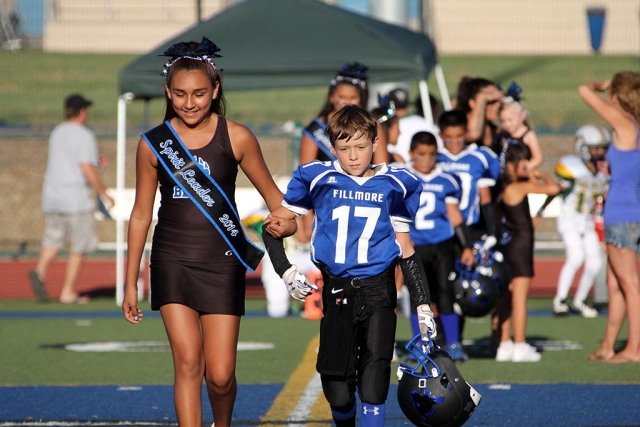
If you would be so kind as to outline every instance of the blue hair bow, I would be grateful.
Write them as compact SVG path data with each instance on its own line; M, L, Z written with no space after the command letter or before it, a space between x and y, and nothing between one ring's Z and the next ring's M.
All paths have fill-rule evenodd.
M521 98L520 95L522 91L522 90L515 81L512 81L509 86L505 94L505 96L510 97L516 102L520 102Z
M221 55L217 54L221 49L214 43L205 37L203 37L200 43L194 41L177 43L168 48L161 56L167 56L175 58L178 57L201 57L205 56L212 57L221 57Z

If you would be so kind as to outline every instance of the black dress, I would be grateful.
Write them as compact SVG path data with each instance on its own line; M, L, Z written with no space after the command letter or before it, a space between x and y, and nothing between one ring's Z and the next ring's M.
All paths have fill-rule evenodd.
M520 204L513 206L507 205L502 202L500 208L503 214L499 221L499 241L498 248L503 254L512 271L512 277L534 277L533 260L534 232L530 212L528 198L526 195Z
M180 303L200 312L223 314L244 315L245 280L246 269L236 257L221 235L190 199L181 192L164 168L158 167L161 201L158 213L158 221L154 231L151 253L151 308L156 311L165 303ZM219 185L235 208L235 187L238 164L233 154L229 138L226 119L219 117L217 128L211 141L202 148L190 150L200 165Z

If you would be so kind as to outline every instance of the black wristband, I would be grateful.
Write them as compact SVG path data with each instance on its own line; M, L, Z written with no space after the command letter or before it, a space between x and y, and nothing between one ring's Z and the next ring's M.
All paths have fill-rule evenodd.
M426 275L423 264L418 255L415 253L409 257L399 260L399 266L402 272L406 286L409 292L415 306L418 306L424 304L430 304L430 294L427 282Z
M473 240L470 228L463 222L454 228L454 232L460 243L463 248L467 248L471 249L473 246Z
M292 265L289 261L286 255L282 238L278 239L271 236L266 230L268 223L263 225L262 237L266 249L274 269L278 275L282 277L283 275Z
M480 206L481 214L483 218L487 234L492 236L496 236L496 224L495 211L492 203L487 203Z

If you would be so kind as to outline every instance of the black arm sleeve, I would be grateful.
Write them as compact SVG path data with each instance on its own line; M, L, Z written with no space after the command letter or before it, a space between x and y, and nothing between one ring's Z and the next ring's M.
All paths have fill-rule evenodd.
M536 216L542 216L543 212L546 208L552 201L557 195L550 195L549 194L542 205L538 211L537 210Z
M292 265L287 258L284 247L283 239L277 239L268 234L266 230L266 223L263 226L262 236L264 244L275 271L281 277Z
M460 243L463 248L467 248L471 249L473 246L473 240L470 228L463 222L454 228L454 232Z
M417 253L415 253L409 257L401 259L399 263L400 268L404 277L405 284L415 305L430 304L431 300L424 267Z
M485 224L487 234L492 236L496 236L496 224L495 211L492 203L487 203L480 206L480 210Z

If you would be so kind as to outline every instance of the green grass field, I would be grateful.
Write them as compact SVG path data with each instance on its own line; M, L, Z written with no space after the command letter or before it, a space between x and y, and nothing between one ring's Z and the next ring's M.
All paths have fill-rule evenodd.
M171 384L173 377L171 357L166 346L158 345L164 351L132 352L77 352L62 349L63 345L73 343L100 343L116 341L167 341L160 317L149 315L141 325L133 326L121 318L119 309L111 298L94 299L89 305L64 306L53 302L44 304L31 301L0 301L0 358L3 367L0 371L0 385L24 385ZM604 332L605 318L587 319L576 316L557 318L550 315L551 300L534 298L529 303L530 313L527 340L546 349L541 362L528 364L498 363L484 355L489 333L489 318L469 319L465 329L465 339L477 343L466 347L472 359L459 367L466 380L472 383L588 383L613 384L640 383L640 371L635 364L608 364L587 361L586 356L597 347ZM272 342L276 347L268 350L240 351L238 355L238 379L240 383L285 383L299 362L309 342L318 332L319 322L297 317L278 319L267 318L266 313L262 316L246 316L242 321L240 342ZM407 319L400 316L397 331L397 341L410 340L410 331ZM262 299L248 299L247 312L265 312L266 302ZM565 346L563 350L550 350L553 345ZM148 303L141 303L145 312L150 313ZM626 326L620 338L626 340Z
M91 123L96 126L112 126L115 130L118 74L121 68L134 59L137 55L75 54L49 53L27 50L15 52L0 51L0 121L0 125L50 125L62 120L62 101L67 94L78 90L94 101ZM514 79L523 89L523 96L530 111L533 124L542 131L572 127L595 119L595 115L581 102L575 89L583 82L605 79L622 69L638 69L639 58L628 56L594 56L444 56L440 58L450 95L455 95L457 82L463 75L482 76L491 79L505 87ZM315 88L227 92L230 118L246 124L282 123L289 120L304 123L318 113L326 94L326 87ZM143 115L143 102L137 101L130 105L128 119L130 124L140 126ZM164 106L162 99L150 102L149 119L152 124L161 120ZM438 95L435 79L433 75L427 80L431 91ZM417 87L414 82L412 94L417 94ZM158 84L162 86L162 78L158 75Z

